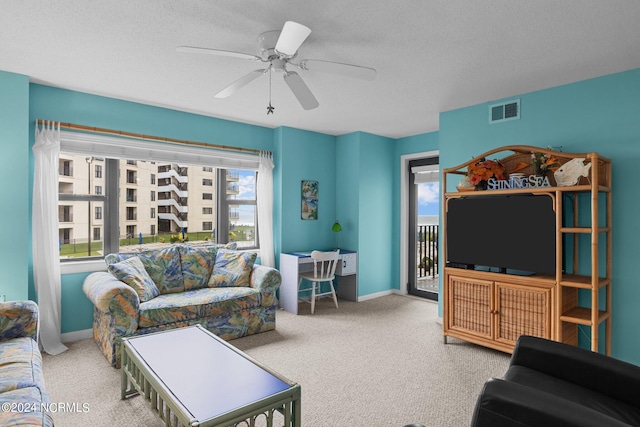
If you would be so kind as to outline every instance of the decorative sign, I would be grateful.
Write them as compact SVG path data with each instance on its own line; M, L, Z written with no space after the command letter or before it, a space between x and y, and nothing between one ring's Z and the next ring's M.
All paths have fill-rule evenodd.
M516 189L525 188L536 188L551 187L548 177L544 176L530 175L529 177L521 176L511 176L509 180L498 180L494 178L490 178L487 182L487 189L490 190Z

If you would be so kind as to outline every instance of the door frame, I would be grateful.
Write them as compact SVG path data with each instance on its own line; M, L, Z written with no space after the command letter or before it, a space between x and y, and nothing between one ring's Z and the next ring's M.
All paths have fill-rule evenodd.
M407 287L408 281L408 229L409 225L408 200L408 187L410 182L409 161L427 157L434 157L439 156L439 149L432 151L401 155L400 159L401 186L400 193L400 282L400 293L403 295L408 295L408 291ZM441 258L439 255L439 263Z

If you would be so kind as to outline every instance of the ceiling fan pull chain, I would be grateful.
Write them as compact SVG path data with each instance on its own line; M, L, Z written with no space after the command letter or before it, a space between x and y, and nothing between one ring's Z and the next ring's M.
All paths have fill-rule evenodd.
M273 113L275 109L276 108L271 105L272 82L272 67L269 67L269 104L267 108L267 115L272 114L274 114Z

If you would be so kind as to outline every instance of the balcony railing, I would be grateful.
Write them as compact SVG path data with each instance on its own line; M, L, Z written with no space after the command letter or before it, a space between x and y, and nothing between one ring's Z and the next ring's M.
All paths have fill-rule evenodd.
M439 225L423 225L417 227L417 258L418 278L427 277L434 277L438 275L438 239Z

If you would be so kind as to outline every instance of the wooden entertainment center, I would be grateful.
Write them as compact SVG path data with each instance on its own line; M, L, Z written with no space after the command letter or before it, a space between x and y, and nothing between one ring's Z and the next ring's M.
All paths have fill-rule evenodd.
M443 170L443 226L442 253L447 255L447 210L452 199L497 196L533 195L551 197L555 214L555 273L536 273L523 275L470 265L445 265L443 285L443 338L452 337L511 353L519 335L531 335L576 345L580 336L589 343L592 351L611 354L611 280L612 260L611 161L595 153L565 153L532 146L505 146L486 152L463 164ZM467 176L469 168L485 159L496 159L504 168L504 176L499 182L494 179L488 189L481 191L463 191L451 179ZM563 167L564 173L577 164L587 176L580 176L576 184L559 186L551 169L537 182L532 164L532 152L554 158L553 170ZM527 242L518 240L518 230L513 230L513 234L493 236L526 256ZM526 182L509 177L515 171L524 174ZM506 153L506 157L494 157L497 153ZM536 227L535 222L523 226Z

